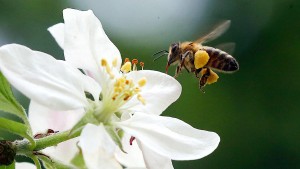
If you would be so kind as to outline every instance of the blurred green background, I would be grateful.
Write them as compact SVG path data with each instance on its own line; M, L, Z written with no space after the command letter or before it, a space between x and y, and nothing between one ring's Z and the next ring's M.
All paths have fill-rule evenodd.
M142 1L138 0L108 1L101 0L69 1L56 0L46 1L33 1L16 0L12 1L0 0L0 45L11 43L18 43L40 51L46 52L59 59L63 59L63 53L46 29L59 22L63 22L62 9L69 7L83 10L92 9L101 21L106 32L121 52L123 57L136 58L145 62L146 69L165 71L166 57L154 62L152 54L162 49L167 49L170 43L179 41L194 40L207 32L217 23L222 20L228 19L232 21L231 27L223 36L208 44L212 46L225 42L236 42L236 49L233 55L238 61L241 69L235 74L221 74L218 83L205 87L205 94L199 91L197 79L191 74L184 72L177 78L183 87L182 95L178 101L169 107L163 115L179 118L197 128L217 132L221 138L220 146L210 155L202 159L193 161L173 161L174 169L190 169L197 168L216 169L225 168L231 169L300 168L300 109L299 105L300 95L300 80L298 75L300 66L300 0L271 0L267 1L253 0L229 0L225 1L209 0L192 0L180 1L164 0ZM24 105L29 103L19 92L15 92L19 99ZM173 75L174 67L168 73Z

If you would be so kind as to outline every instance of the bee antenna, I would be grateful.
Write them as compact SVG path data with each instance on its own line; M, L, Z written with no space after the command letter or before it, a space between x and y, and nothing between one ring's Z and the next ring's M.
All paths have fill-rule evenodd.
M154 60L153 61L156 61L158 59L167 54L170 53L167 50L161 50L161 51L155 53L155 54L152 55L152 56L158 55L158 54L161 54L161 55L160 55L154 58ZM161 53L162 53L162 54Z

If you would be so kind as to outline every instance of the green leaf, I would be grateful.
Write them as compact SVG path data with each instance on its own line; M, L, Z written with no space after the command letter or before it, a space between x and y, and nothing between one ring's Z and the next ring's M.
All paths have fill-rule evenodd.
M3 118L0 118L0 129L6 130L7 131L18 135L23 137L27 139L32 143L30 144L34 147L35 146L35 142L33 138L28 134L28 127L22 123L17 122Z
M105 126L106 130L109 134L113 140L119 147L121 150L121 151L126 152L123 150L122 141L121 143L121 138L120 138L118 133L116 132L115 128L110 126L106 126L106 128Z
M0 169L15 169L15 160L13 163L7 166L0 166Z
M25 119L27 119L26 113L21 105L18 103L13 94L10 86L8 82L1 72L0 73L0 110L13 114L19 117L24 120Z

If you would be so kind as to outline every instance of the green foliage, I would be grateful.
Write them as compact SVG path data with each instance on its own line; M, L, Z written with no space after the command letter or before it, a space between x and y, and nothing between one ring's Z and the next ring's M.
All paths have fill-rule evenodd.
M77 167L83 169L87 168L86 167L83 156L82 151L80 150L71 161L72 164Z
M0 169L15 169L15 162L13 162L13 163L7 166L0 166Z
M8 82L1 72L0 73L0 110L13 114L19 117L24 121L27 121L24 119L27 119L26 113L21 105L18 103L13 94L10 86Z
M10 120L4 118L0 118L0 129L6 130L10 132L18 135L23 137L27 139L31 142L32 145L35 145L35 141L34 140L28 132L28 127L25 125L21 123Z

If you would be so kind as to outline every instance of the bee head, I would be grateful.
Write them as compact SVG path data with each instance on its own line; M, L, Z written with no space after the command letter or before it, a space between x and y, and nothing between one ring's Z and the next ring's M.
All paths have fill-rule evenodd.
M179 54L180 56L180 49L179 45L181 44L178 43L174 43L170 45L169 50L168 61L168 65L170 65L180 59Z

